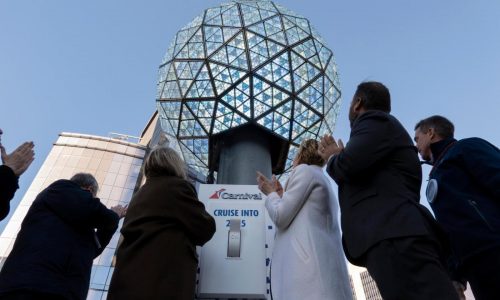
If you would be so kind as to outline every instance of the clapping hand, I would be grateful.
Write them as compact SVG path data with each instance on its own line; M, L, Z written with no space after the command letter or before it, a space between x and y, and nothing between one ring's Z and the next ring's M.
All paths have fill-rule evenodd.
M277 187L275 183L274 182L270 180L261 173L257 171L257 181L259 190L266 195L267 195L273 192L277 192Z
M126 214L128 207L128 205L123 206L121 205L117 205L110 208L110 210L114 211L117 215L118 213L119 218L123 218Z
M16 176L19 176L25 172L34 159L34 146L33 142L25 142L10 154L7 154L5 149L0 143L1 158L4 165L8 167L13 171Z
M327 161L330 157L330 156L338 154L344 149L344 145L342 141L339 138L338 143L333 137L333 136L325 134L321 139L318 148L318 153L327 163Z
M283 196L283 188L280 182L277 180L275 175L273 175L272 178L272 183L274 187L277 194L281 197Z

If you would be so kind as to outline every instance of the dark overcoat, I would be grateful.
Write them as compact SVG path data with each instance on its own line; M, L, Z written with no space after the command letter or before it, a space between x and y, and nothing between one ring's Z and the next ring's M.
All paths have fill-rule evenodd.
M84 190L72 181L66 180L58 180L41 192L33 202L24 219L12 249L0 273L0 296L16 290L28 290L62 296L66 299L85 300L88 291L92 265L94 258L101 254L118 227L119 217L116 213L108 209L88 191Z
M338 185L344 248L347 257L351 263L364 266L363 256L373 246L383 240L393 238L424 235L435 233L444 235L428 210L419 204L421 183L422 179L421 167L416 149L409 135L397 119L391 115L380 111L370 110L359 116L353 124L349 141L341 153L331 158L327 166L327 171Z
M3 220L8 214L10 210L10 201L14 196L15 192L18 188L18 177L14 173L11 168L1 164L0 169L0 220Z
M480 138L469 138L458 141L449 139L431 144L432 156L437 158L429 178L438 181L437 195L431 205L439 222L444 228L450 238L454 256L455 267L460 267L470 259L494 249L500 249L500 150L495 146Z
M161 299L190 300L194 299L196 275L198 261L195 246L205 244L215 234L215 221L205 210L204 205L198 199L194 187L186 180L172 176L149 177L146 182L132 198L121 232L123 236L123 240L117 251L116 266L113 274L107 299L128 300L148 300Z

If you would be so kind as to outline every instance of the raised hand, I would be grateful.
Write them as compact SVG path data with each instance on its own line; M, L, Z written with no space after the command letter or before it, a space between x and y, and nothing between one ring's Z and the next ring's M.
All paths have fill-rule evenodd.
M260 191L266 195L267 195L273 192L276 192L276 189L272 181L271 181L267 178L261 173L257 171L257 180L258 186Z
M272 181L273 187L274 187L277 194L281 197L283 196L283 188L281 184L277 179L275 175L272 176Z
M344 144L343 143L339 138L338 143L331 135L327 135L325 134L321 139L318 148L318 153L327 163L327 161L331 155L339 154L344 148Z
M110 210L114 211L117 215L118 213L119 218L123 218L126 214L128 207L128 205L124 206L120 205L117 205L110 208Z
M33 142L25 142L10 154L7 154L5 148L0 145L1 154L1 158L4 165L12 169L15 175L18 176L25 172L34 159L34 146Z

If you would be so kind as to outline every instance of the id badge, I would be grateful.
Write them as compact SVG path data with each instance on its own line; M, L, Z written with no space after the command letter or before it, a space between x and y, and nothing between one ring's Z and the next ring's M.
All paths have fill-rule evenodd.
M426 189L426 193L427 201L432 204L436 199L438 191L438 183L436 179L430 179L428 182Z

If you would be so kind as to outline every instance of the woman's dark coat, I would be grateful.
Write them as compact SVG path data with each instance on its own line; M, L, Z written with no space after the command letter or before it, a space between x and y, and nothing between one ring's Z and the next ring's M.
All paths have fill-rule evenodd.
M132 199L121 232L123 236L123 242L118 246L116 266L112 279L107 299L127 300L182 299L190 300L194 299L196 272L198 261L195 246L205 244L215 234L215 221L205 210L204 206L198 199L194 187L186 180L171 176L148 178L146 182Z

